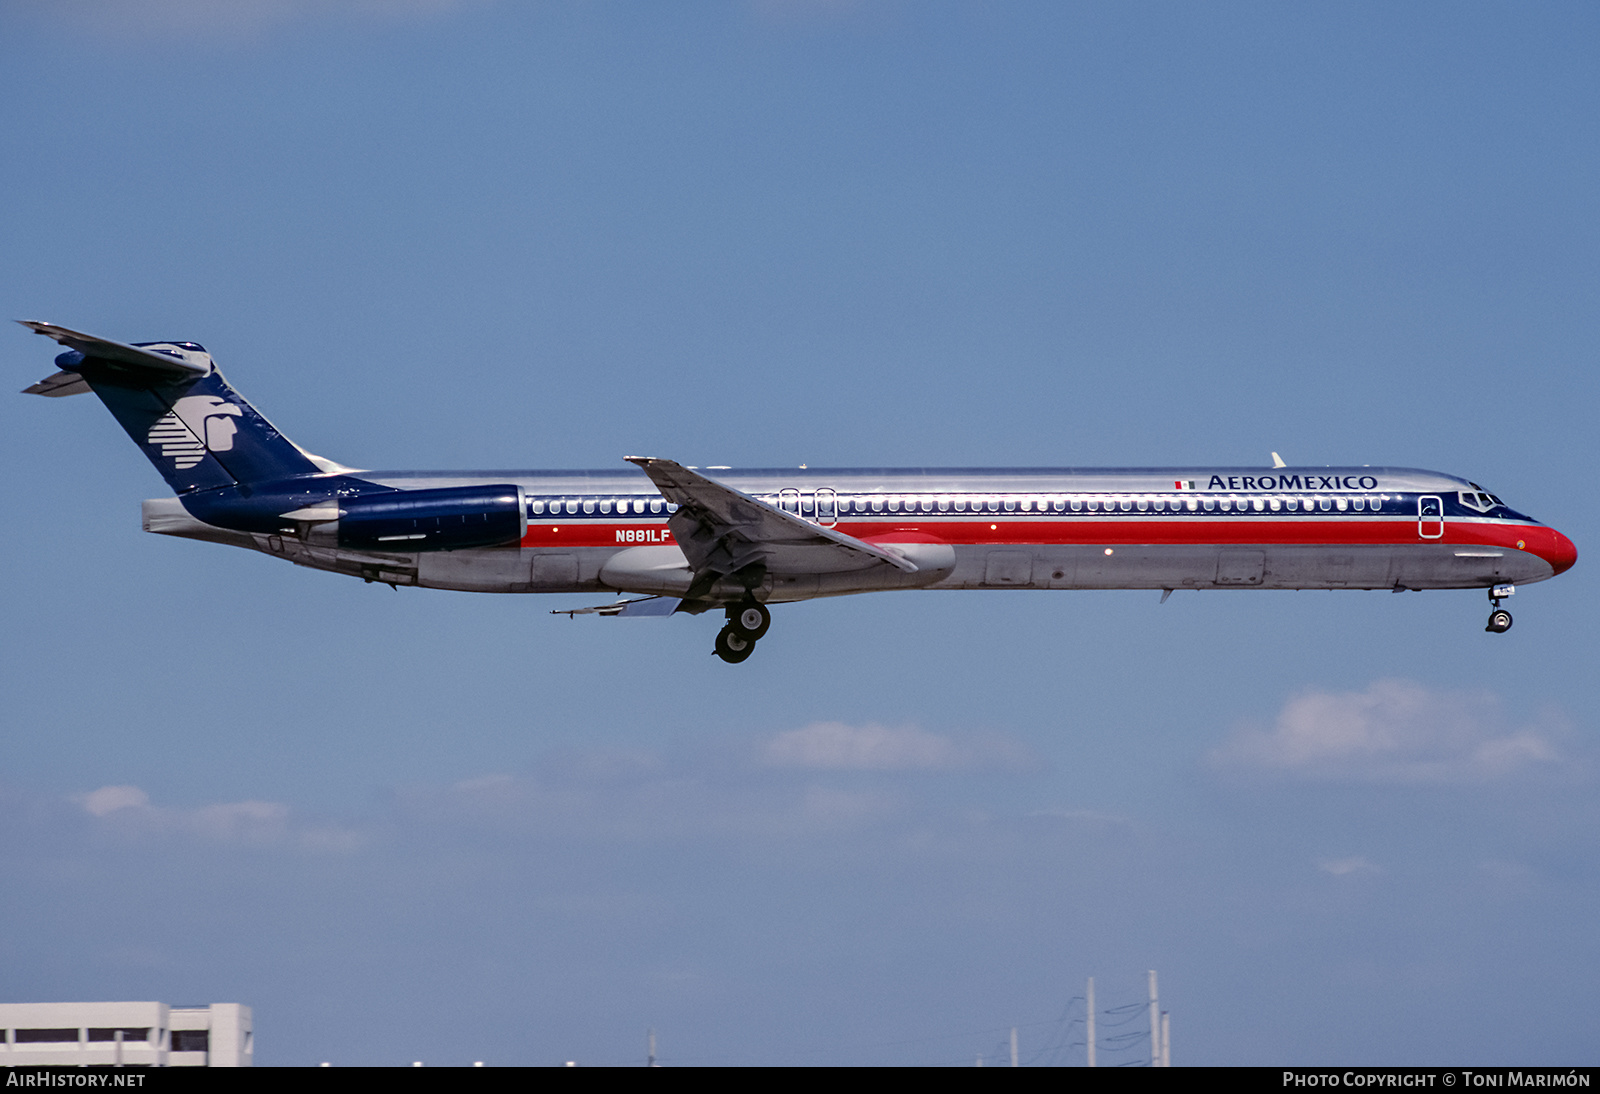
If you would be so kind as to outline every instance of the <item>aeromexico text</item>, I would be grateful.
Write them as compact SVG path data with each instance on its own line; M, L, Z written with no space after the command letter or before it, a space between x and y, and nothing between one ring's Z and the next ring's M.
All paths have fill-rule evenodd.
M1302 490L1376 490L1379 482L1374 476L1295 474L1273 476L1230 476L1212 475L1206 488L1212 490L1279 491Z

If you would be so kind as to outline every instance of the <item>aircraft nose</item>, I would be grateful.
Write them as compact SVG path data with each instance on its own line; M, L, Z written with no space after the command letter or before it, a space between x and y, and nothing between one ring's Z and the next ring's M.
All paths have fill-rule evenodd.
M1576 547L1569 538L1555 529L1546 527L1539 529L1540 537L1533 543L1534 553L1550 564L1555 574L1559 574L1574 566L1577 556Z

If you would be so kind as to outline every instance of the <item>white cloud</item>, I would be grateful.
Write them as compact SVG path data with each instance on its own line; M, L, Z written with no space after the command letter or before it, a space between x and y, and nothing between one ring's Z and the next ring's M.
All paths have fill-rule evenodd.
M929 771L970 769L975 767L1018 766L1028 760L1025 750L1011 742L996 738L961 740L912 727L889 727L873 724L852 726L836 722L822 722L778 734L765 748L762 759L768 766L826 770Z
M209 804L192 809L152 806L148 794L134 785L111 785L73 797L72 801L103 824L107 830L125 838L142 839L181 836L212 843L260 847L291 846L320 851L345 852L357 849L365 840L357 833L344 827L310 824L294 817L286 804L256 800Z
M1459 783L1482 782L1533 770L1550 770L1570 762L1556 746L1564 727L1549 717L1541 725L1508 727L1496 697L1486 692L1443 693L1406 680L1380 680L1362 692L1306 691L1289 699L1269 729L1242 727L1211 758L1217 766L1315 778L1416 783Z
M138 787L129 785L106 786L76 798L86 811L97 817L103 817L119 809L144 807L148 805L149 799L147 794Z

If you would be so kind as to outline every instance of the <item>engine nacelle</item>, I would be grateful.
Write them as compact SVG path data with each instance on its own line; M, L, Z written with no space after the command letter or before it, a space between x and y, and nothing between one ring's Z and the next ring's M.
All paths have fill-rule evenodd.
M336 545L351 549L408 553L515 545L527 531L527 515L522 489L513 484L402 491L339 500Z

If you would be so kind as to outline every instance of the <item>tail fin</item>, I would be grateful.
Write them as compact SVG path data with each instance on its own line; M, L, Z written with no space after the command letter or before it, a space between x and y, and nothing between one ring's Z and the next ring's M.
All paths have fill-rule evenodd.
M20 321L25 326L69 348L55 359L62 371L24 390L29 393L59 397L93 390L178 495L211 488L280 480L335 469L335 465L315 460L281 434L225 381L203 347L191 342L126 344L114 342L42 322Z

